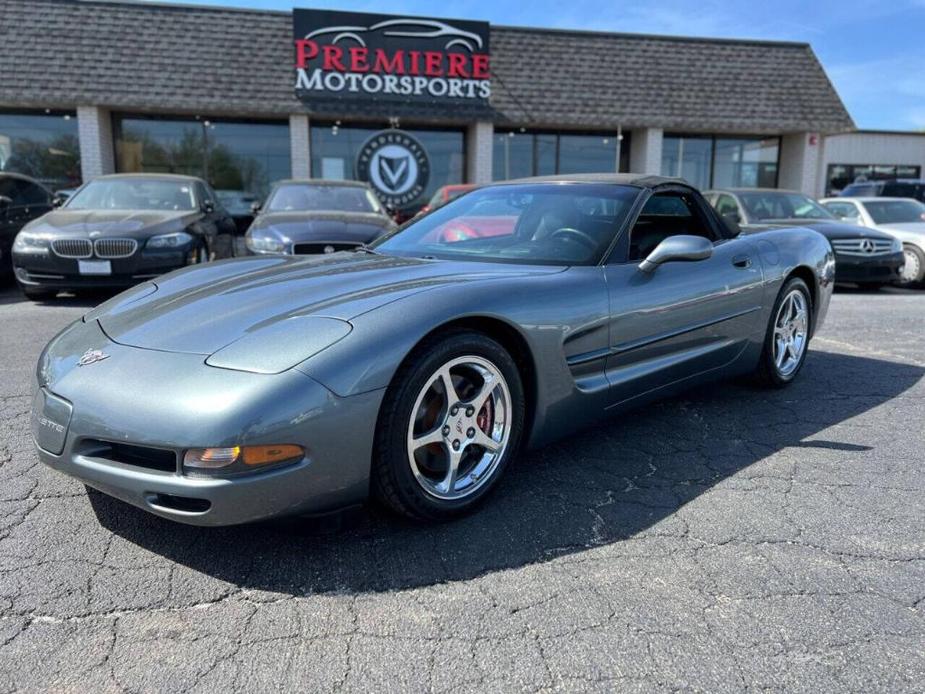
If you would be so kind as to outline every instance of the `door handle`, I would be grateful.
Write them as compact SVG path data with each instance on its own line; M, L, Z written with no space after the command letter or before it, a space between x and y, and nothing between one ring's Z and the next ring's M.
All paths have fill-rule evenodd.
M733 258L732 263L735 267L744 269L750 267L752 263L751 258L745 255L741 255Z

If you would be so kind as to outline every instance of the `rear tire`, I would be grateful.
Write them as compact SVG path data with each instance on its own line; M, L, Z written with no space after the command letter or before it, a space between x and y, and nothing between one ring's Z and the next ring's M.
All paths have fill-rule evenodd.
M772 310L758 367L754 373L755 381L764 386L781 388L790 384L796 377L802 368L807 355L813 324L813 313L812 296L805 282L797 277L792 277L784 285L779 293Z
M493 339L471 330L454 330L425 340L405 361L396 374L385 395L377 427L372 475L373 495L392 510L417 520L444 521L469 513L493 491L519 447L525 416L524 392L517 366L507 351Z

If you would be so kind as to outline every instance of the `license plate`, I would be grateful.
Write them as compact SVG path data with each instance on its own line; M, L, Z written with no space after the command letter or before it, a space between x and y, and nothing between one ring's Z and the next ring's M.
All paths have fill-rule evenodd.
M112 275L111 262L108 260L78 260L78 265L79 273L83 275Z

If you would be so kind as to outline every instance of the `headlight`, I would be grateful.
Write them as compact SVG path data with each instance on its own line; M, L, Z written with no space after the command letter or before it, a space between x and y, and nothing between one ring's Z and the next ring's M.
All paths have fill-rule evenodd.
M168 249L181 247L187 245L193 241L193 236L183 231L159 235L151 237L147 242L146 247L156 249Z
M24 232L20 232L15 238L12 249L16 253L43 253L47 252L48 243L47 239L38 235Z
M258 253L286 253L288 249L288 244L274 237L260 236L253 236L249 234L245 239L246 247L253 252Z
M901 240L895 237L892 242L891 249L892 253L899 253L903 251L903 244Z

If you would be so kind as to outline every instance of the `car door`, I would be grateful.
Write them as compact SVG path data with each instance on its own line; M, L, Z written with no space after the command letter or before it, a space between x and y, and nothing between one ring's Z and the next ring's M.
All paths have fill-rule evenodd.
M743 236L731 238L707 209L705 201L696 192L675 187L655 194L648 200L623 243L605 269L610 303L610 351L606 365L612 406L651 391L664 388L698 374L719 369L734 362L764 328L759 317L763 301L763 276L754 238ZM677 234L704 235L714 243L711 258L690 262L667 262L648 274L637 267L661 240Z

